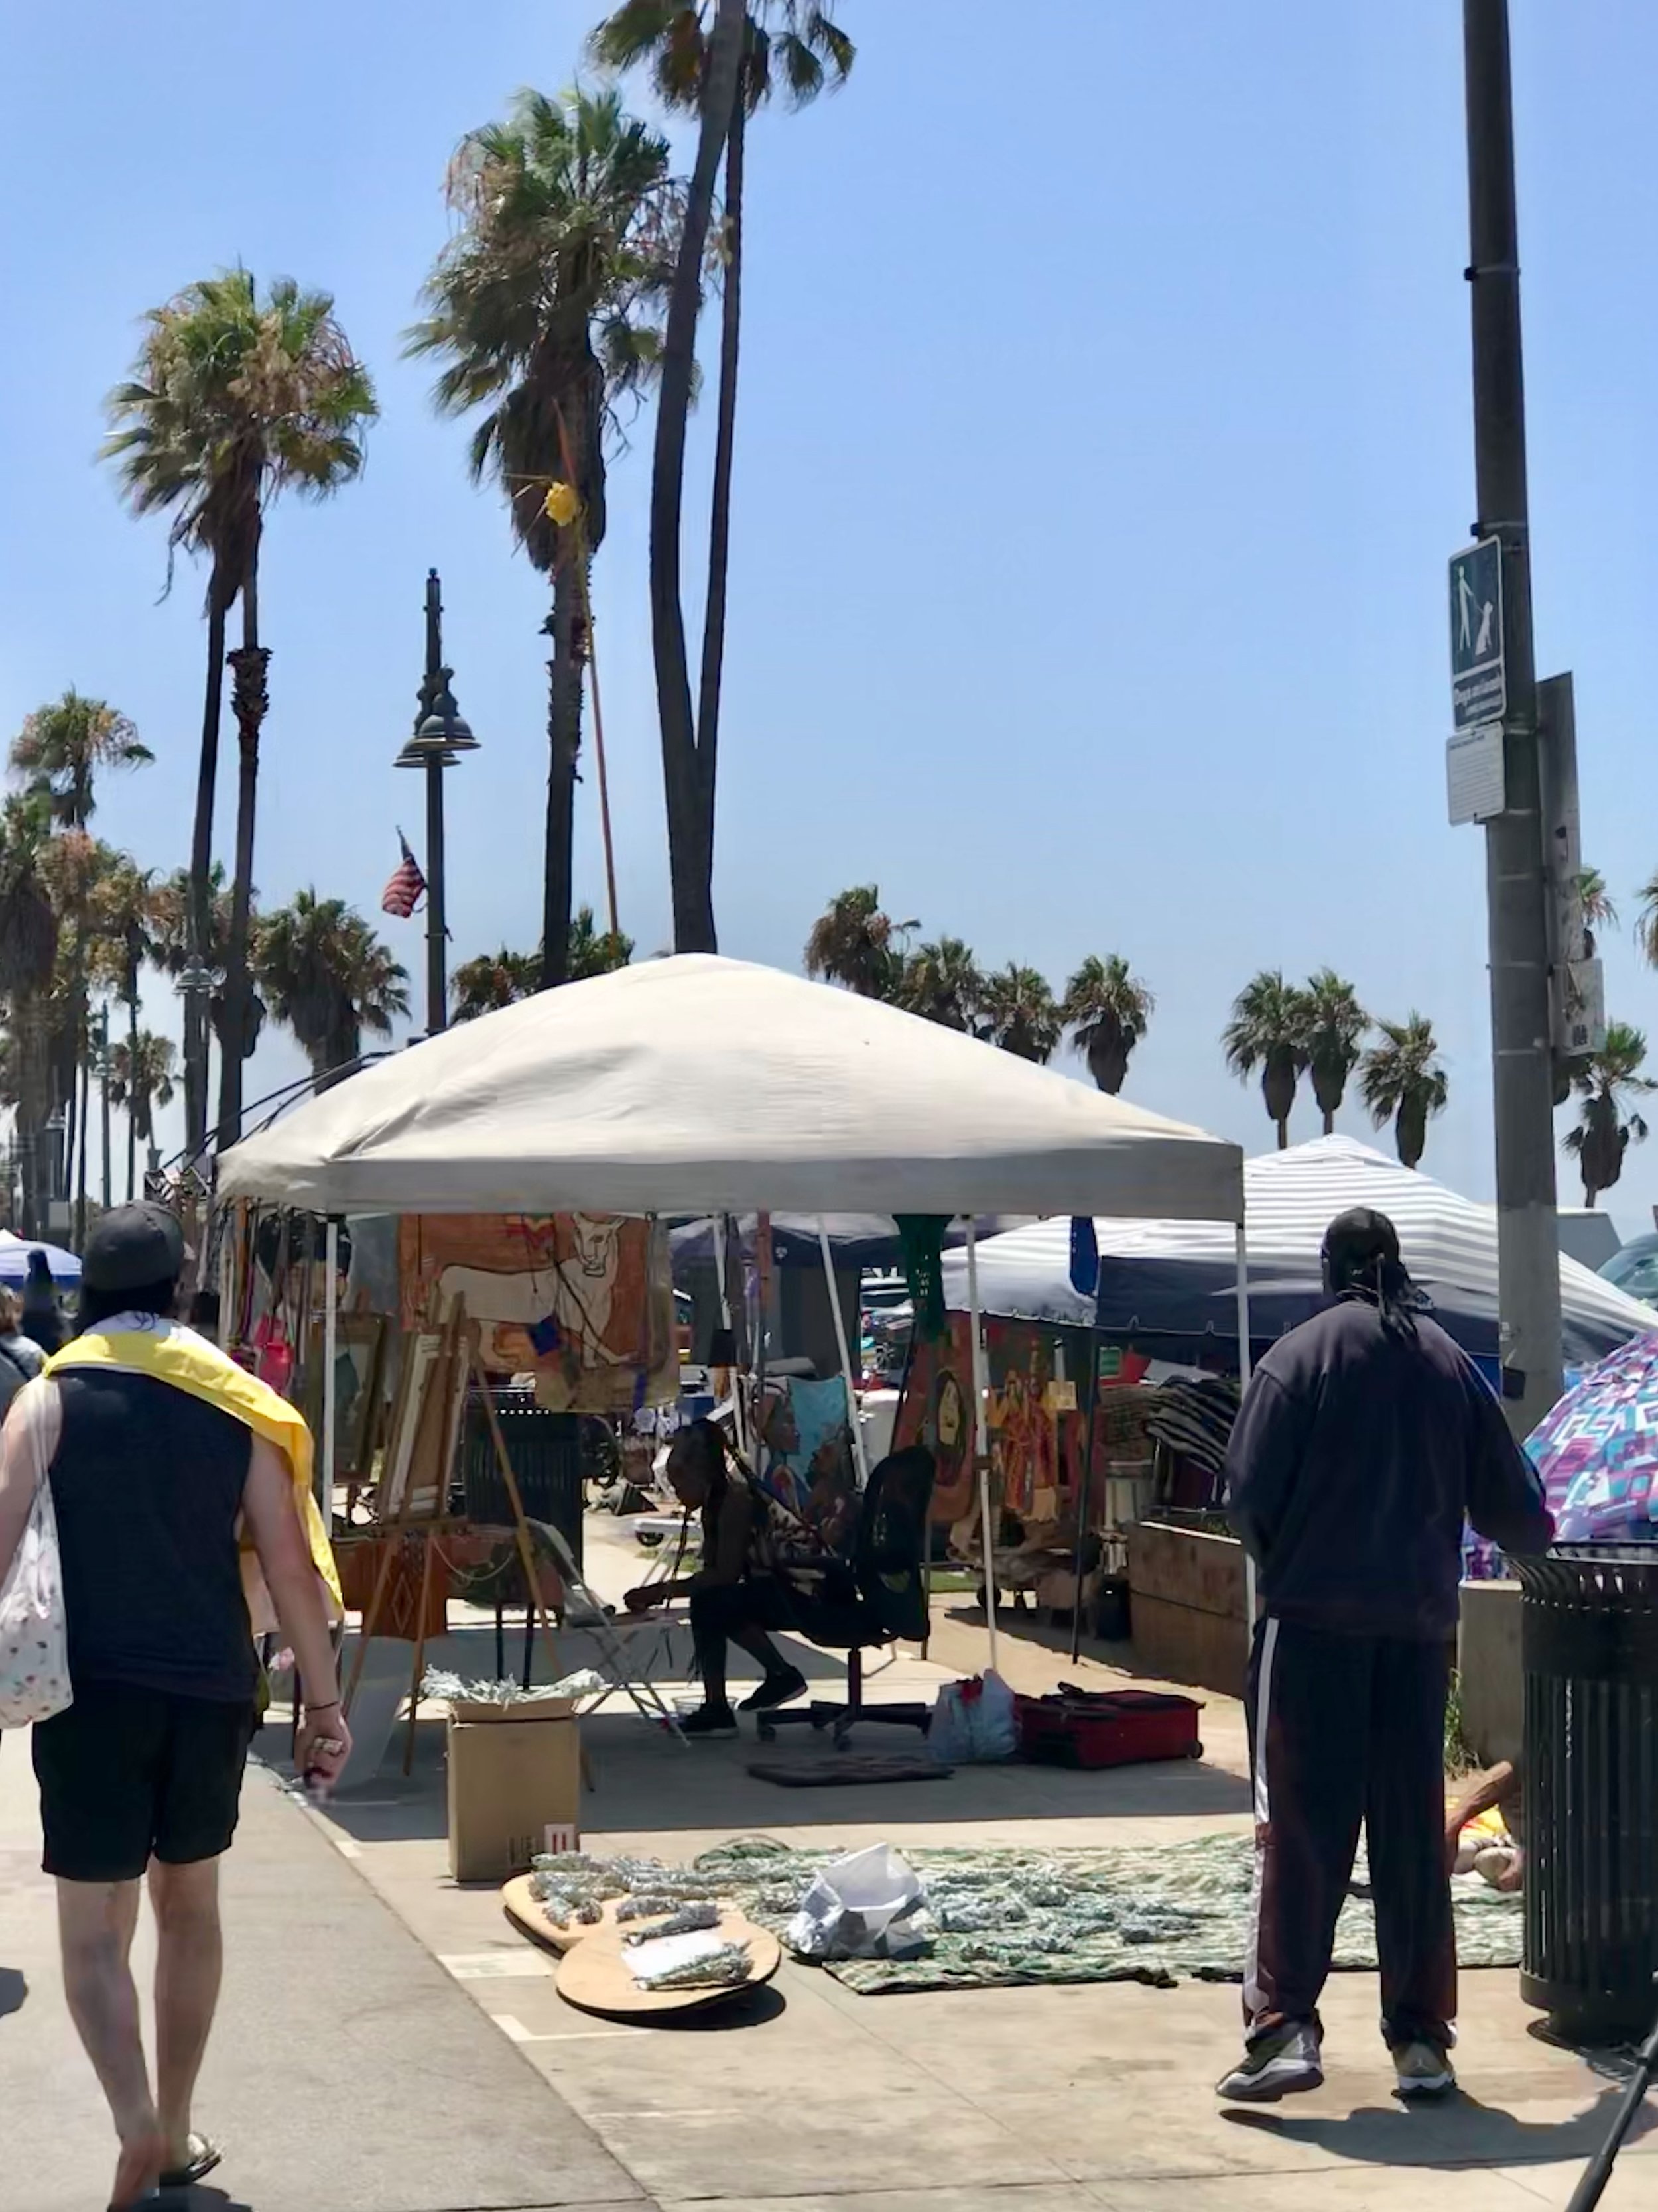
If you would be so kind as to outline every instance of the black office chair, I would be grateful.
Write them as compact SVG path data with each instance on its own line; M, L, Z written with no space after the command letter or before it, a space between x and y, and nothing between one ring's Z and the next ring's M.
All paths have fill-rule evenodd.
M764 1712L756 1717L759 1740L771 1741L779 1725L808 1725L816 1730L832 1729L837 1749L844 1747L852 1728L861 1721L928 1729L931 1709L927 1704L864 1703L863 1654L899 1640L924 1642L929 1632L928 1594L924 1571L936 1468L932 1453L915 1445L890 1455L872 1471L863 1496L852 1565L858 1601L855 1612L855 1641L831 1644L810 1638L822 1648L847 1650L847 1697L840 1704L815 1699L808 1706Z

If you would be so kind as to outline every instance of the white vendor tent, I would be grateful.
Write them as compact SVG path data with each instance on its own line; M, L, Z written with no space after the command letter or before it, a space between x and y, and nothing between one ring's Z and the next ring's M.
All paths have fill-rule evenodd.
M771 969L713 957L680 955L570 985L469 1023L367 1068L233 1149L219 1162L218 1197L275 1202L321 1214L593 1211L668 1216L779 1210L808 1214L1100 1214L1216 1220L1241 1261L1243 1196L1241 1149L891 1007Z
M706 956L655 960L528 999L369 1066L235 1148L220 1163L218 1195L280 1202L320 1213L603 1211L685 1215L724 1212L1112 1213L1238 1222L1242 1215L1241 1149L893 1008L764 967Z
M1394 1220L1407 1268L1433 1301L1436 1315L1473 1357L1490 1362L1497 1356L1497 1267L1496 1212L1348 1137L1332 1136L1248 1160L1245 1167L1251 1317L1257 1347L1297 1323L1324 1302L1319 1261L1324 1232L1334 1216L1356 1205L1376 1208ZM1076 1290L1069 1275L1069 1223L1035 1223L983 1241L977 1254L979 1301L983 1311L1102 1328L1142 1340L1237 1339L1233 1243L1226 1231L1196 1223L1109 1218L1095 1223L1101 1263L1097 1300ZM1565 1356L1571 1364L1594 1360L1658 1322L1653 1312L1564 1255L1559 1261ZM946 1295L953 1306L966 1304L965 1273L959 1255L945 1255Z

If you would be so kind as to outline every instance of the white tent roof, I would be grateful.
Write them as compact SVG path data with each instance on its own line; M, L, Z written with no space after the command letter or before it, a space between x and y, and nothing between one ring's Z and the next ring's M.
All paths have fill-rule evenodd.
M594 1210L623 1212L1092 1212L1236 1221L1242 1208L1241 1149L893 1008L770 969L707 956L683 956L643 963L532 998L376 1063L230 1151L220 1163L219 1194L287 1203L320 1212Z
M1351 1206L1372 1206L1394 1221L1406 1267L1445 1313L1496 1314L1497 1291L1496 1212L1347 1137L1332 1136L1247 1160L1244 1170L1251 1283L1259 1291L1301 1287L1317 1292L1321 1241L1331 1219ZM1088 1326L1094 1320L1094 1299L1076 1291L1069 1275L1070 1222L1051 1219L1014 1230L980 1243L978 1257L981 1307L986 1312ZM1206 1263L1216 1270L1212 1302L1216 1334L1235 1334L1229 1290L1234 1254L1232 1231L1207 1223L1103 1218L1095 1222L1101 1261ZM1574 1325L1606 1349L1658 1323L1658 1316L1564 1255L1559 1261L1563 1305L1570 1334ZM960 1254L945 1255L945 1289L948 1304L965 1307L965 1271Z

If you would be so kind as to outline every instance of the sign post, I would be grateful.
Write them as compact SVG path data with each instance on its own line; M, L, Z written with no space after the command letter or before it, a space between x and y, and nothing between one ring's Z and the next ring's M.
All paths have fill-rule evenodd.
M1460 733L1483 725L1501 724L1508 713L1508 686L1503 629L1502 544L1498 538L1487 537L1454 556L1449 563L1451 658L1454 732Z

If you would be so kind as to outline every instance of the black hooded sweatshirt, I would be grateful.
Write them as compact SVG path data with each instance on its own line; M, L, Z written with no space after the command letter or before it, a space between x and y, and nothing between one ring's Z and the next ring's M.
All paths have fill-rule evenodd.
M1509 1553L1545 1551L1554 1534L1539 1477L1513 1439L1498 1402L1470 1360L1440 1327L1424 1315L1399 1316L1387 1324L1374 1302L1351 1294L1281 1339L1257 1368L1232 1435L1227 1468L1228 1503L1234 1526L1259 1568L1261 1602L1266 1614L1341 1634L1427 1641L1448 1638L1456 1628L1464 1521Z

